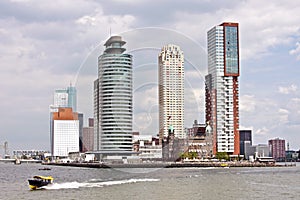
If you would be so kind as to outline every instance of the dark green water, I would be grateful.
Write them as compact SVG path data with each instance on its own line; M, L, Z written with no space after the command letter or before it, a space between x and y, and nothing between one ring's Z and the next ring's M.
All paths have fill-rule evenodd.
M173 168L165 169L99 169L79 168L52 166L50 171L42 171L38 169L45 167L39 164L26 164L16 165L9 163L0 163L0 199L6 200L13 199L53 199L57 200L62 199L80 199L84 200L113 199L182 199L186 200L211 199L266 199L264 200L300 199L300 166L298 162L297 167L261 168L181 168L177 169ZM35 175L53 175L55 183L41 190L33 191L29 190L27 179Z

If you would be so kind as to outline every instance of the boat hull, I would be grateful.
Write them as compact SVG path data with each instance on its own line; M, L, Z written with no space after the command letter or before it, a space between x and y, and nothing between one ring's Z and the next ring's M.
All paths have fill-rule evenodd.
M29 181L28 179L30 189L34 190L40 188L44 186L46 186L52 183L51 181L39 180L34 179L30 179Z

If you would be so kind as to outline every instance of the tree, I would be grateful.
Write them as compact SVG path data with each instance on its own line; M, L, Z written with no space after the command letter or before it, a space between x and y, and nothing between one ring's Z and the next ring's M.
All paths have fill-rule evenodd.
M216 158L219 160L224 160L222 159L226 160L229 160L229 157L227 153L225 152L217 152L216 154Z

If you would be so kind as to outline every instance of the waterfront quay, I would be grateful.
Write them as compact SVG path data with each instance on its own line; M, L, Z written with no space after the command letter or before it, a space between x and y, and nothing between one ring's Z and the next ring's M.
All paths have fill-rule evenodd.
M69 163L42 163L42 165L68 166L75 167L99 168L182 168L193 167L197 168L201 167L224 167L222 168L229 167L276 167L293 166L297 166L293 163L294 164L274 164L255 162L181 162L183 163L177 162L172 162L150 163L127 163L123 164L105 163L93 162L95 163L87 163L71 162Z

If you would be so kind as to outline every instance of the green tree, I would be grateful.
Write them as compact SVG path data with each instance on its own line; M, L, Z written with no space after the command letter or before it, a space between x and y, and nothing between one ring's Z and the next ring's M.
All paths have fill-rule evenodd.
M225 152L217 152L216 154L216 158L219 160L224 160L222 159L226 160L229 160L229 157L227 153Z

